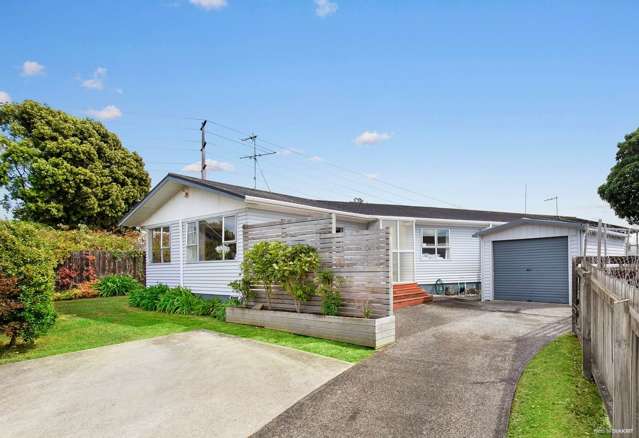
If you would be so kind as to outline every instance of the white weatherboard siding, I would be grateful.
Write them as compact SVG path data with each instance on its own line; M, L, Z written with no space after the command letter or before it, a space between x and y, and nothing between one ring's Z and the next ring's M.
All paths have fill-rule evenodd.
M243 200L238 198L209 191L185 186L184 191L180 191L172 197L145 220L142 225L146 227L152 225L161 224L171 222L176 222L180 219L193 218L216 214L245 208L245 204ZM188 192L188 196L184 195Z
M271 212L263 210L251 209L245 209L236 214L237 218L237 255L235 260L229 261L215 261L188 263L184 263L184 286L190 288L193 292L201 294L230 295L234 295L233 291L228 285L230 282L238 279L240 275L240 266L243 255L243 240L242 225L268 222L283 219L293 219L295 216L278 212ZM186 242L186 235L183 240ZM186 224L184 232L186 234Z
M199 189L184 187L184 191L178 192L144 221L143 226L147 229L162 225L170 225L171 239L171 263L151 263L151 257L147 255L147 272L146 278L147 284L152 285L161 283L171 286L180 286L180 257L185 255L180 246L180 237L179 220L182 219L182 243L186 245L186 223L191 220L218 215L229 212L238 214L238 230L241 230L242 213L245 209L244 201L236 198ZM183 285L198 293L223 293L216 290L228 290L226 279L231 277L235 278L239 269L239 262L234 261L210 262L190 264L184 260L183 269ZM241 233L238 233L238 251L241 251ZM219 285L226 280L223 288ZM211 266L218 263L217 267Z
M187 262L184 257L182 285L199 294L233 295L233 291L227 286L230 282L239 278L243 249L243 240L242 225L260 223L284 219L293 219L303 217L277 212L246 208L243 201L191 188L187 197L181 192L177 194L150 217L146 222L148 228L158 225L167 225L167 222L161 223L156 222L170 217L175 221L170 223L171 235L171 263L161 264L147 263L147 284L151 285L160 283L172 286L180 285L180 254L186 257L186 250L180 247L180 230L178 216L182 221L182 244L186 246L186 230L188 222L215 216L234 215L237 219L237 255L235 260L194 262Z
M430 226L416 225L416 248L416 282L420 284L434 284L439 278L445 283L470 282L480 282L480 239L472 236L480 228L460 227L453 227L442 224ZM423 257L421 252L422 236L422 229L433 229L436 228L445 228L450 230L450 254L447 260L431 260Z
M504 240L525 239L555 237L567 236L568 240L568 259L564 262L568 264L569 280L569 300L571 300L570 292L572 285L572 258L579 255L581 233L578 229L559 226L543 225L524 225L511 228L481 237L481 266L482 300L493 300L494 295L493 268L493 241Z
M605 246L602 240L601 254L611 256L626 256L626 250L625 248L626 244L625 238L619 238L608 236L606 240ZM587 247L587 256L596 256L598 249L597 236L595 231L588 233L586 241Z
M150 244L151 240L149 232L147 230L147 246L146 269L146 281L147 285L164 284L174 287L180 285L180 259L179 226L177 222L168 224L170 229L171 253L171 263L152 263L151 260Z

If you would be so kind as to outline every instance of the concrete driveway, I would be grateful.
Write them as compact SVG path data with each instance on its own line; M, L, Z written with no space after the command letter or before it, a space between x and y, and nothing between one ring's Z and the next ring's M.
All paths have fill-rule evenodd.
M0 366L0 437L177 437L248 436L310 392L350 367L347 363L290 349L204 331L196 331Z
M511 402L520 373L535 353L555 336L570 329L570 308L566 306L508 302L483 303L445 299L434 304L402 309L397 312L398 339L396 343L343 373L292 407L257 433L259 437L321 437L344 436L388 437L500 437L506 434Z

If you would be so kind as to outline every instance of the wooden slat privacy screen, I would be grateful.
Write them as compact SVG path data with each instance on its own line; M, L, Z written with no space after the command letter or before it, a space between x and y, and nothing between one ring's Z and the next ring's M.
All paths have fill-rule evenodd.
M392 314L392 290L390 278L390 251L389 234L387 229L336 233L332 233L332 219L328 217L316 219L286 220L243 226L244 252L260 241L281 241L289 245L300 243L312 246L318 250L322 266L329 269L346 280L340 289L342 304L339 315L344 316L363 317L363 308L369 306L373 318L385 317ZM294 300L280 287L274 287L272 300L273 310L295 310ZM301 312L320 314L321 298L316 296L302 306ZM263 288L255 288L256 296L255 303L260 303L266 306L267 302Z

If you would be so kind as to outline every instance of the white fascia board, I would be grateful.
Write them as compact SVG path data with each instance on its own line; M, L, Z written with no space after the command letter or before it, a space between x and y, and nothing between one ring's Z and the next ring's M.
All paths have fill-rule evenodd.
M390 216L370 215L358 213L346 212L344 211L304 205L290 202L257 197L247 195L245 198L246 202L261 205L274 205L300 209L324 213L332 214L366 220L391 220L414 221L418 223L449 223L463 225L467 225L486 226L492 224L502 224L505 222L485 221L462 220L456 219L434 218L419 218L403 216Z

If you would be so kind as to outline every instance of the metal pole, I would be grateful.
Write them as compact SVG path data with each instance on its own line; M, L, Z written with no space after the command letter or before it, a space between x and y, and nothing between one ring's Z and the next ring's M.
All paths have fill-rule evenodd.
M207 123L207 120L204 120L201 125L201 167L201 179L205 180L207 177L206 166L207 168L206 159L206 154L205 150L206 146L205 127Z

